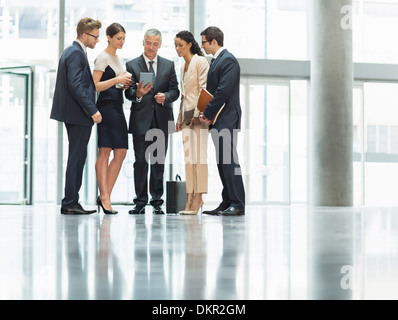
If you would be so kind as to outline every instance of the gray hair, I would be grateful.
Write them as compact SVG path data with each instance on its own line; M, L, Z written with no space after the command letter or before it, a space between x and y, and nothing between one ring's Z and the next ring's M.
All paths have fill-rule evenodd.
M162 43L162 34L159 30L152 28L154 29L150 29L146 31L144 36L144 40L146 40L147 36L160 36L160 43Z

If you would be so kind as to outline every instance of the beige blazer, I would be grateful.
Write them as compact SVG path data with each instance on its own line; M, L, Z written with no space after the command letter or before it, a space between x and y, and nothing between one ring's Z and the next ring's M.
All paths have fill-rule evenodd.
M189 65L187 72L187 76L186 81L184 86L185 68L182 68L180 81L181 85L181 100L179 114L177 122L181 124L184 119L184 111L195 109L194 113L194 117L199 117L199 111L197 108L197 104L199 97L200 92L202 88L206 88L207 76L209 69L209 62L207 58L199 55L195 54L192 59Z

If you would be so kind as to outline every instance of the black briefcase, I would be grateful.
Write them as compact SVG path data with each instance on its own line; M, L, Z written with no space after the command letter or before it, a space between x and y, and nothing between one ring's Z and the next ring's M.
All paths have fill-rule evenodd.
M186 182L181 180L181 176L177 175L174 181L166 181L166 213L177 213L184 210L187 199L186 188Z

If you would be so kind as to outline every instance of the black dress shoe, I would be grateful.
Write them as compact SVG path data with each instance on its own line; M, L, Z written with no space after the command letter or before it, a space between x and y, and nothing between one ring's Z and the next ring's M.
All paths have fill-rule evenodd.
M225 207L220 205L216 209L207 211L203 211L202 213L204 214L213 215L219 215L220 212L225 210L229 207Z
M129 211L129 214L135 215L140 214L145 214L145 206L141 206L137 205L133 209Z
M225 210L220 212L220 215L225 216L238 216L245 215L244 209L241 209L234 207L231 206Z
M70 215L87 215L92 214L96 212L96 210L84 210L82 206L79 203L74 205L66 207L61 207L61 214Z
M153 214L158 215L163 215L165 214L162 210L160 206L154 206L153 209Z

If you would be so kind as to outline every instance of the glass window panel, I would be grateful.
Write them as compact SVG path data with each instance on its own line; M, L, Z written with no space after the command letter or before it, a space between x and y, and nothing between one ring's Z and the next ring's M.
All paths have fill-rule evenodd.
M220 0L216 2L208 0L203 3L206 12L205 23L202 29L210 25L218 26L225 33L225 46L239 58L245 58L262 59L267 58L272 59L307 60L307 0L297 0L293 1L287 0L239 0ZM247 30L251 30L249 35Z
M48 15L46 11L40 8L25 8L20 15L19 26L19 38L27 38L42 39L47 38L48 26Z
M388 153L388 143L389 145L388 136L388 127L386 126L380 126L378 132L377 138L378 142L378 152L381 153Z
M24 0L18 1L9 1L5 2L1 9L0 26L0 62L27 64L38 64L53 67L57 54L58 43L57 34L57 22L58 16L57 9L58 5L56 1L46 0L41 2L40 6L36 1ZM28 49L29 55L26 54Z
M290 99L289 94L289 86L269 83L257 83L253 80L249 86L250 90L249 102L250 101L248 124L251 126L246 130L245 136L250 140L248 142L250 147L249 151L250 157L245 161L246 169L250 176L247 187L247 198L249 202L274 202L285 203L289 202L289 186L290 182L289 169L289 103Z
M266 58L271 59L300 60L308 60L308 53L307 14L307 6L309 6L309 0L267 0L267 24L266 28L267 32L266 38L267 46Z
M240 58L253 58L262 59L266 57L266 23L265 19L266 15L266 1L260 0L221 0L217 1L207 0L200 4L205 7L206 16L205 23L198 32L198 34L208 26L212 25L220 28L224 33L224 45L234 54Z
M391 126L390 129L390 150L389 150L391 154L398 154L398 126Z
M0 158L0 177L0 203L22 203L25 199L25 159L26 155L25 144L25 125L24 121L26 116L26 77L20 75L0 73L0 111L2 115L0 118L0 144L6 152L2 152Z
M371 162L367 162L365 168L365 206L397 206L398 204L397 194L398 184L398 163Z
M366 136L366 160L364 169L365 197L365 205L397 205L398 201L395 190L398 189L397 175L398 159L394 154L397 143L396 129L398 126L398 111L396 107L398 103L398 84L392 83L364 83L364 105Z
M398 143L390 133L390 128L398 126L398 110L396 106L398 105L398 84L388 83L367 83L365 86L365 103L366 125L367 129L366 133L367 137L367 147L366 149L368 153L390 153L391 145Z
M398 42L393 40L398 37L398 1L394 0L382 0L378 1L370 0L353 0L353 27L354 59L355 62L376 63L398 63Z
M291 88L291 143L290 147L291 157L291 187L291 202L295 203L299 202L304 203L307 201L307 111L308 81L300 80L295 80L290 82Z
M54 85L55 71L45 67L35 66L35 72L34 115L33 119L34 135L34 149L33 160L34 168L33 191L33 198L35 203L54 203L57 198L57 190L56 186L57 178L57 130L58 122L49 119L50 109L52 106L52 97Z
M56 178L54 174L54 165L56 169L56 145L52 142L56 140L56 121L49 121L54 72L50 71L57 66L58 40L58 1L48 0L14 0L12 1L2 1L0 11L0 61L5 65L29 65L34 66L34 81L33 92L28 92L34 96L33 137L33 202L55 202L56 198L55 192ZM16 91L24 90L24 86L17 86Z
M374 153L378 152L377 151L377 130L376 126L373 126L369 125L367 129L367 152Z
M353 94L353 149L354 153L353 174L353 197L354 205L359 206L363 206L363 170L362 161L364 157L363 152L363 127L363 86L354 87Z
M362 153L362 146L363 134L362 136L363 128L363 91L362 87L355 87L353 91L353 139L354 137L353 148L355 153Z

